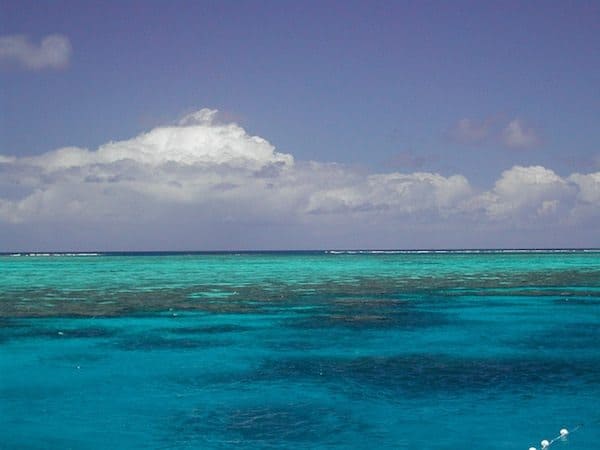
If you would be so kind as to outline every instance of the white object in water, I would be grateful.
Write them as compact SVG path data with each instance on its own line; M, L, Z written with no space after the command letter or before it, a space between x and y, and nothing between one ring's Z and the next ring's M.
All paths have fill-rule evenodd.
M568 429L564 428L560 430L560 436L563 437L567 436L569 433Z
M529 450L538 450L534 447L530 447Z
M541 444L542 449L543 449L549 446L550 444L551 443L547 440L546 439L542 440L540 444Z

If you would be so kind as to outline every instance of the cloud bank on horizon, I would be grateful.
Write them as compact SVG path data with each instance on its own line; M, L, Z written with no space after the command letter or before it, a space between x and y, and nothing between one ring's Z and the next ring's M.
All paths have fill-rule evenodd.
M535 236L538 230L553 230L565 238L558 245L577 246L576 230L587 227L594 237L593 224L600 216L600 172L562 176L543 166L515 166L502 172L492 186L482 189L472 185L465 176L422 172L366 173L362 170L333 162L297 161L292 155L279 152L266 139L251 135L235 123L222 123L215 110L203 109L185 117L177 124L158 127L130 139L107 143L94 150L68 146L36 156L18 157L0 154L0 230L4 230L0 243L3 248L36 241L16 238L19 229L44 229L48 232L41 242L49 248L162 249L373 247L423 247L427 241L438 247L503 246L524 246L520 241L510 240L511 232ZM507 138L516 144L531 144L532 136L515 120L507 126ZM484 124L461 123L465 136L480 140ZM531 246L556 246L556 242L533 241Z

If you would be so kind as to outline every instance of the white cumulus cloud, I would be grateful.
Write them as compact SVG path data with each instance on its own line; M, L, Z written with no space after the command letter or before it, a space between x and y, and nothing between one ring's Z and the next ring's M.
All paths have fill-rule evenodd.
M40 167L51 172L63 169L82 168L128 161L141 165L156 167L171 163L186 166L214 166L223 165L247 169L259 169L269 164L284 165L293 165L293 156L275 152L274 147L266 140L257 136L249 136L242 128L235 124L218 124L213 121L216 111L204 109L184 118L178 126L159 127L128 140L107 143L101 146L95 152L73 147L60 149L43 155L24 159L27 164Z
M596 205L600 205L600 172L585 175L577 173L573 174L569 177L569 180L576 184L579 188L578 197L579 201L586 204Z
M393 216L402 215L419 214L429 212L438 215L445 215L450 214L460 201L470 194L471 188L465 177L458 175L447 177L436 174L420 172L410 174L394 173L369 175L352 183L346 183L326 189L319 189L311 194L307 209L308 213L339 213L371 211L383 211Z
M220 123L215 110L204 109L187 116L175 125L158 127L130 139L107 143L94 150L68 146L38 156L22 157L0 155L0 246L7 246L10 233L24 232L23 241L71 248L76 235L84 248L106 247L108 239L113 248L131 248L134 241L144 248L182 248L211 248L268 246L291 247L328 245L333 237L346 236L333 244L351 247L364 245L415 246L412 236L425 230L454 230L454 241L468 244L472 227L482 230L520 226L535 227L552 223L566 227L596 217L600 207L600 172L563 177L542 166L516 166L502 173L490 189L476 189L463 174L445 175L426 172L368 173L342 164L295 160L292 155L280 152L265 139L252 135L235 123ZM35 239L40 230L53 230L52 237Z
M564 204L566 208L574 205L576 189L565 180L552 171L541 166L532 166L526 167L517 166L503 172L491 190L484 193L475 200L485 210L487 217L496 220L515 221L530 220L540 215L544 216L551 212L557 212L560 204Z
M3 157L4 165L0 165L0 172L4 174L3 184L13 182L32 190L26 198L3 205L4 218L16 222L72 212L89 219L104 214L127 215L127 198L132 197L138 202L177 202L201 204L212 201L221 201L232 198L237 202L251 193L259 195L267 184L263 181L295 166L291 155L276 152L273 146L263 138L249 135L237 124L218 124L213 121L216 111L204 109L183 119L182 125L159 127L128 140L106 143L94 151L75 147L66 147L34 157L17 158ZM61 201L72 206L66 209L60 207Z
M69 39L65 36L58 34L53 34L42 38L39 44L33 43L26 35L14 35L0 36L0 61L16 62L27 69L36 70L48 68L53 69L60 69L66 67L69 62L72 50Z

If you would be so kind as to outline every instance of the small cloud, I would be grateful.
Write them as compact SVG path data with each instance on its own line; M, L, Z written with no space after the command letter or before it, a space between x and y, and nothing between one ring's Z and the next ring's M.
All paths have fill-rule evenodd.
M538 145L541 140L533 128L527 127L518 119L513 119L504 129L502 133L502 139L504 144L509 147L517 149L528 148Z
M489 120L481 121L474 120L467 118L462 118L458 122L449 133L451 138L455 141L462 144L477 144L482 142L488 138L490 134L491 123Z
M47 35L42 39L39 45L31 42L27 36L21 35L11 35L0 37L0 62L5 61L16 63L27 69L33 70L50 69L60 69L64 68L68 65L72 48L69 39L65 36L59 34Z

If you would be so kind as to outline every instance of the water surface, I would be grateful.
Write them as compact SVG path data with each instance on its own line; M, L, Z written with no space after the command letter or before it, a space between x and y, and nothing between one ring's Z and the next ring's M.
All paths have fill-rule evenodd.
M526 449L558 434L558 429L583 424L566 442L556 441L550 448L588 449L600 442L598 403L600 396L600 253L591 251L537 252L349 252L36 255L0 256L0 448L56 448L93 449L116 448L287 448Z

